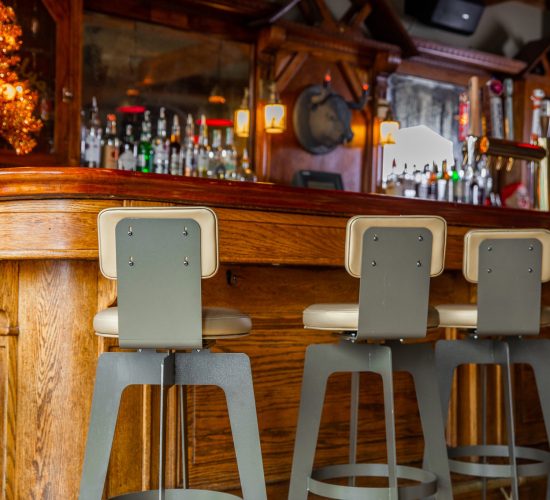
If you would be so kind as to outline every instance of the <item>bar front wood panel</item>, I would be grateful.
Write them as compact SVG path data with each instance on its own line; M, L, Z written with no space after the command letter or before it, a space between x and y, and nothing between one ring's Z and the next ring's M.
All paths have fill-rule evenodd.
M356 301L359 283L342 269L346 218L355 213L390 214L438 213L449 221L446 273L432 281L431 303L475 301L474 289L461 275L462 238L468 227L513 226L548 226L549 214L465 207L428 202L408 203L389 197L297 190L275 186L177 180L167 177L76 169L4 169L0 172L0 229L0 402L0 468L5 498L76 499L98 354L116 348L116 341L99 339L92 332L92 315L116 301L116 283L101 277L97 263L96 216L100 209L112 206L195 204L212 206L219 216L221 268L215 277L203 282L204 304L236 307L252 316L254 328L250 337L217 343L215 350L245 352L251 356L266 476L273 500L279 499L289 477L305 348L311 343L335 342L331 333L302 330L302 309L314 302ZM158 393L154 388L131 387L124 393L105 492L110 496L157 485ZM234 490L239 484L223 394L215 388L200 387L188 390L190 479L192 487ZM330 379L316 459L317 465L346 460L349 406L349 376L337 374ZM380 380L366 373L361 379L359 459L384 461L385 449ZM405 463L421 461L423 446L413 390L409 376L396 373L396 423L399 440L398 459ZM467 368L455 390L461 399L452 403L450 442L476 442L479 431L472 418L478 411L477 372ZM171 391L169 409L167 484L181 485L181 464L178 457L177 396ZM538 444L546 442L541 416L534 410L519 414L520 442ZM533 404L534 392L525 389L518 404ZM428 335L429 341L453 333L436 330ZM493 425L491 437L503 434ZM502 417L497 408L493 419L498 423ZM528 370L519 380L529 384Z

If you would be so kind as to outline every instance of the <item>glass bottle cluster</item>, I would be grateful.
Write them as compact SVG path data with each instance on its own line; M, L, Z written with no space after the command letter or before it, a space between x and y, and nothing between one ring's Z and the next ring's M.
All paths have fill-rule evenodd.
M195 135L195 124L191 114L187 115L183 136L178 115L173 116L169 135L165 108L160 108L155 137L153 136L150 110L144 110L139 137L135 135L133 124L127 124L122 139L118 136L116 115L108 114L106 128L102 127L96 98L94 96L88 122L83 115L81 131L81 165L93 168L99 167L149 173L236 180L256 180L254 173L250 167L247 150L244 148L240 162L233 141L233 127L225 127L225 139L222 143L222 130L218 128L212 130L212 141L210 145L208 129L205 115L201 115L198 138Z
M414 166L411 172L405 164L402 172L398 173L395 161L393 162L391 174L387 177L384 188L386 194L397 196L403 196L411 198L430 199L442 201L479 205L502 206L499 194L493 190L494 183L488 165L486 156L482 155L469 161L467 155L459 169L454 164L450 170L444 160L440 167L434 162L431 166L427 163L422 170Z

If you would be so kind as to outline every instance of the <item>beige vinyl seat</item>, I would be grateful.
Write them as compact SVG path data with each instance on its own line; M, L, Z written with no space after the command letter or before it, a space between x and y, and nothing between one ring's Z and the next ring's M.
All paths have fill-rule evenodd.
M383 217L355 216L347 222L344 261L348 274L360 279L359 303L314 304L303 310L303 321L305 329L328 330L340 333L339 343L307 346L288 500L306 500L309 493L333 499L425 498L452 499L450 475L447 462L443 420L440 410L433 349L429 343L403 344L402 339L425 337L428 328L438 326L438 312L428 305L430 278L443 272L446 238L446 222L443 218L423 216ZM313 470L314 460L328 376L336 372L350 372L352 378L349 463L332 465ZM392 383L393 371L406 371L412 374L415 386L425 443L423 469L397 465ZM359 395L359 375L362 371L381 374L383 385L387 454L387 464L356 463ZM356 477L384 476L388 478L388 487L356 486ZM335 483L331 480L348 477L347 485ZM398 478L408 480L406 485L398 484Z
M547 431L550 439L550 403L548 382L550 378L550 342L542 339L521 340L522 338L539 336L541 326L550 326L550 307L541 307L541 283L550 281L550 231L542 229L500 229L496 230L473 230L467 233L464 240L463 273L466 281L477 284L478 304L443 304L437 306L441 327L466 330L470 337L456 340L441 340L436 343L436 359L442 406L445 416L448 411L454 370L462 364L478 364L482 388L480 394L487 394L486 375L487 365L496 364L502 367L506 420L507 444L487 444L485 434L479 444L468 444L448 449L451 472L484 478L484 489L488 478L508 478L511 482L513 499L519 499L518 481L520 476L538 476L550 474L550 454L541 450L517 446L515 442L514 409L511 378L511 364L527 363L533 366ZM482 400L482 429L486 429L487 409L485 396ZM509 458L509 464L490 463L486 457ZM475 456L485 458L472 461L462 459ZM550 486L546 496L550 498ZM519 465L517 459L524 459Z
M211 353L209 347L217 339L235 339L251 332L251 318L235 309L216 307L202 307L201 280L214 276L218 269L218 219L211 209L200 207L179 207L145 208L135 207L104 209L98 217L99 258L101 273L109 279L117 279L117 306L100 311L94 318L93 326L98 336L117 337L120 348L137 350L137 352L105 352L98 359L91 415L80 487L80 500L102 500L104 487L121 395L126 386L135 384L160 386L160 429L158 489L123 494L112 498L135 500L162 498L169 500L234 500L241 497L221 492L188 488L184 385L213 385L221 387L225 393L243 496L243 500L267 500L249 356L242 353ZM182 449L183 488L164 489L164 437L166 389L173 385L179 386Z
M215 340L228 339L237 336L241 336L249 334L252 326L251 320L249 316L235 309L216 307L206 307L202 309L202 323L203 339L208 340ZM93 322L93 326L97 335L106 337L117 338L119 333L118 316L118 307L111 307L101 311L95 315Z
M308 307L303 311L303 320L304 328L308 329L334 331L339 332L354 332L358 330L359 318L359 304L353 303L348 303L344 304L315 304ZM435 307L429 306L428 310L427 325L427 329L439 328L439 315L438 311Z

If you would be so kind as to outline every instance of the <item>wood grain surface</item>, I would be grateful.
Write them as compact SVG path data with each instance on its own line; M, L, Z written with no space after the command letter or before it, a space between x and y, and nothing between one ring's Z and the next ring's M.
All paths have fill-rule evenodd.
M446 272L431 281L431 303L475 301L475 288L461 277L462 237L469 227L547 226L549 214L508 210L496 210L427 202L408 205L399 199L331 192L306 191L272 186L178 180L165 176L110 175L101 170L71 169L36 169L36 184L29 172L5 168L0 175L0 257L0 450L0 472L5 499L76 499L98 354L118 348L114 339L97 339L92 330L92 315L116 302L116 282L102 278L97 265L96 217L99 210L111 206L145 206L179 204L211 205L219 216L221 267L216 277L203 282L203 304L210 306L231 306L251 315L254 326L250 336L217 342L215 351L247 353L251 357L265 471L271 500L284 498L289 477L305 348L311 343L336 342L333 334L302 329L302 309L315 302L356 302L359 283L343 270L345 224L350 213L436 213L449 218ZM107 497L157 485L159 396L157 388L130 387L123 396L105 491ZM239 485L223 392L213 387L196 387L186 392L189 426L187 447L190 460L190 486L235 491ZM350 382L349 375L335 374L329 381L315 463L322 465L346 460ZM480 438L478 369L465 366L456 381L447 434L450 443L478 442ZM380 379L372 374L361 374L359 460L385 460L385 440ZM401 463L419 463L422 457L423 443L412 383L408 374L395 374L395 387L398 458ZM530 370L519 367L514 380L524 389L517 396L518 443L542 445L547 441ZM166 481L169 486L182 485L177 396L173 390L169 395ZM496 440L505 440L500 398L491 397L489 437ZM435 330L429 333L426 340L456 337L456 331ZM463 489L460 498L471 498L473 485L457 483ZM496 374L490 371L489 386L492 392L499 384ZM108 179L115 196L101 194ZM550 301L550 288L544 287L543 296ZM531 482L524 488L537 491ZM21 189L19 200L13 189Z

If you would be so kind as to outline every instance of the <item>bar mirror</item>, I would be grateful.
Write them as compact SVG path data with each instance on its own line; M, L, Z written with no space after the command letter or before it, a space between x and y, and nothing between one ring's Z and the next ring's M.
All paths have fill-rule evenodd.
M181 128L181 145L191 134L196 144L200 126L201 142L205 134L211 151L231 146L240 159L250 147L249 142L252 131L234 133L234 113L250 102L243 102L243 95L249 95L245 89L250 85L252 45L226 40L202 33L178 30L155 24L147 23L91 12L85 12L83 38L83 68L82 123L85 127L92 118L94 97L96 104L96 120L100 121L103 130L114 119L116 123L116 136L123 142L126 135L133 135L135 142L139 142L147 109L150 113L148 126L153 137L157 134L159 119L164 119L166 132L169 138L175 118ZM82 163L87 164L87 158L81 158ZM161 107L165 113L161 117ZM156 173L174 173L168 171Z

